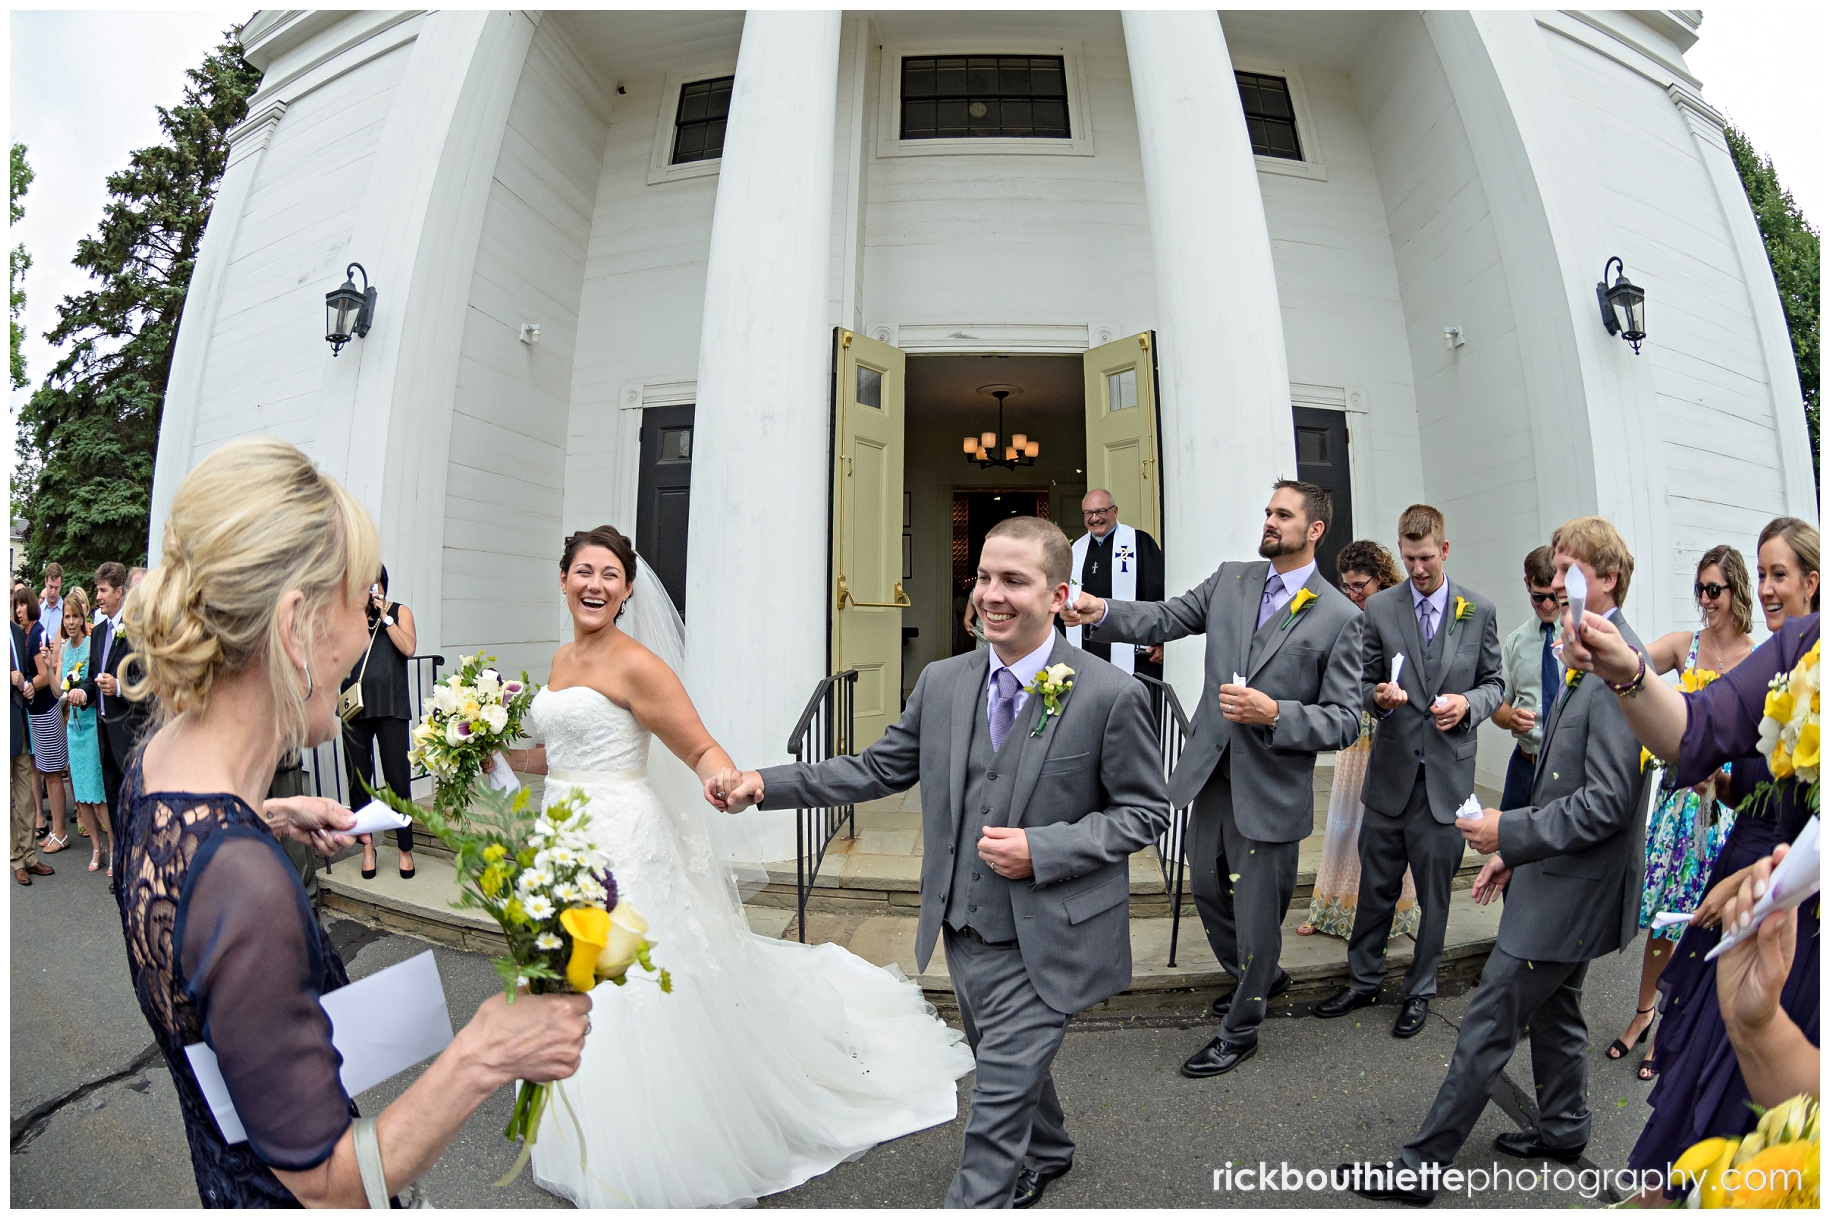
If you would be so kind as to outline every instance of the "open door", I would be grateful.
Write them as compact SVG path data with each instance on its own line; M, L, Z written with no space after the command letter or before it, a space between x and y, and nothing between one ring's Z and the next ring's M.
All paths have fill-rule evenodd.
M833 626L831 640L833 672L856 668L854 752L875 742L900 713L902 609L911 604L901 584L905 358L900 350L840 328L835 341L835 430L833 482Z
M1162 494L1157 402L1155 332L1144 332L1090 349L1084 357L1088 489L1103 487L1113 496L1121 522L1149 533L1162 545Z

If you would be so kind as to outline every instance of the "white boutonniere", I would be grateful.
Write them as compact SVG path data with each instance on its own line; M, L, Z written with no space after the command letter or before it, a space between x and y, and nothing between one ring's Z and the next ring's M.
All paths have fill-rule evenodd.
M1043 712L1032 735L1040 736L1051 717L1059 717L1064 699L1073 687L1074 670L1066 664L1058 664L1040 669L1026 690L1032 696L1042 698Z

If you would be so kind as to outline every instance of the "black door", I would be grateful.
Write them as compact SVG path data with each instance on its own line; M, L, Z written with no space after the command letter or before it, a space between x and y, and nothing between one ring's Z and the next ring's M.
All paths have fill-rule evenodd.
M642 421L636 547L642 558L657 573L677 608L684 613L694 411L693 405L645 408Z
M1339 588L1336 560L1340 552L1354 538L1347 424L1344 412L1296 406L1293 410L1297 459L1297 479L1316 484L1331 493L1334 520L1318 546L1317 559L1318 569L1327 581Z

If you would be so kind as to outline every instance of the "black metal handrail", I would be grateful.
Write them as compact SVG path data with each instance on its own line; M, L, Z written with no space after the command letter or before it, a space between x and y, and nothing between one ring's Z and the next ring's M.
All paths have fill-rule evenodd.
M343 734L340 730L331 740L305 751L302 759L314 794L329 797L352 808L367 800L357 801L355 792L346 792L346 765ZM428 655L407 657L410 707L409 732L423 720L424 699L439 680L439 672L446 662L443 655ZM412 777L416 779L424 777L424 772L416 772Z
M1185 882L1188 866L1185 856L1186 836L1190 804L1172 810L1168 826L1156 842L1166 891L1172 903L1172 928L1168 967L1175 967ZM1145 683L1150 692L1164 778L1166 783L1176 766L1192 727L1173 688L1167 682L1139 674L1136 678Z
M852 753L855 740L855 687L860 673L854 668L821 679L788 739L787 748L798 762L814 763ZM829 843L841 827L849 827L848 838L856 838L854 804L796 809L797 867L797 930L800 943L806 943L806 915L809 896Z

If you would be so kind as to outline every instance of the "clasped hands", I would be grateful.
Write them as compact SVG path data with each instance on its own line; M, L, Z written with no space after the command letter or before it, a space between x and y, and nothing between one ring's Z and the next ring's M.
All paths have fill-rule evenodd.
M1439 730L1448 731L1457 726L1467 714L1469 707L1466 697L1460 694L1446 694L1439 697L1437 703L1431 706L1430 711ZM1374 692L1374 703L1383 711L1390 711L1411 701L1409 696L1399 683L1389 681L1376 684Z

